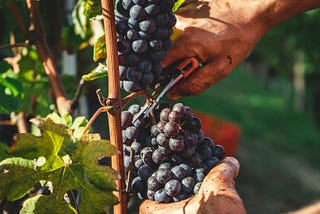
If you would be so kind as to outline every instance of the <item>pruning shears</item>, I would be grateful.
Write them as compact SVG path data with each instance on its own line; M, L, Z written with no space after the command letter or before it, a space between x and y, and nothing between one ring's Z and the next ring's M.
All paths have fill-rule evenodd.
M149 117L150 112L157 106L160 100L164 95L167 92L176 84L181 80L181 79L186 78L194 71L198 68L202 66L202 63L197 59L193 57L191 58L187 58L177 65L166 67L163 72L156 81L157 82L154 87L155 91L153 94L156 95L156 98L151 100L149 104L146 103L141 109L139 113L137 114L133 120L133 124L134 123L139 120ZM163 87L161 87L161 83L165 83L169 83Z

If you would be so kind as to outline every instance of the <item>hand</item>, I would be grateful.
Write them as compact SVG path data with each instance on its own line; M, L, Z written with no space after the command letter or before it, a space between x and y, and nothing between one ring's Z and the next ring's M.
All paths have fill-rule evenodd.
M297 0L286 1L270 0L258 0L254 1L242 0L199 0L179 9L176 15L177 19L176 27L180 35L174 42L173 46L169 52L164 64L165 67L176 61L189 57L198 57L205 65L193 73L186 79L181 80L168 94L168 99L176 99L182 96L197 95L205 90L218 81L230 74L250 53L260 39L270 28L295 15L314 8L320 7L320 1L316 0L307 0L302 2ZM299 7L295 6L299 3Z
M224 213L235 213L239 214L246 213L243 203L237 192L236 192L234 180L239 171L239 162L234 158L230 157L226 157L222 162L211 170L205 178L198 193L192 197L179 202L177 202L166 204L158 204L156 201L146 200L140 205L139 214L175 214L215 213L223 214Z

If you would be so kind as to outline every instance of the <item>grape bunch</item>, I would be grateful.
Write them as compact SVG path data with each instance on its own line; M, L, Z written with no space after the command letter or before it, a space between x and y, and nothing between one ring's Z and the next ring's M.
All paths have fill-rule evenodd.
M174 0L117 0L115 8L116 8L115 15L119 64L120 86L128 92L133 92L138 90L147 88L150 83L162 72L162 66L161 62L166 58L168 50L171 48L172 44L170 37L173 32L173 27L176 23L176 18L172 12Z
M133 105L129 107L128 111L123 111L122 115L123 135L125 164L128 168L130 164L129 151L133 151L134 157L132 175L131 190L136 193L140 198L154 200L159 203L166 203L179 201L187 198L198 192L204 178L212 167L218 164L225 154L224 148L220 145L216 145L212 139L203 135L201 120L197 117L193 116L191 108L180 103L177 103L171 108L166 104L161 105L154 113L156 122L153 126L150 121L141 121L137 124L133 123L135 117L140 110L138 105Z

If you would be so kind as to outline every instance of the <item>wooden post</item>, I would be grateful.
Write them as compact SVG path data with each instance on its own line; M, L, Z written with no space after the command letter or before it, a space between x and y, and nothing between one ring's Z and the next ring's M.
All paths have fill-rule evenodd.
M113 0L101 0L106 44L106 51L108 70L108 97L114 105L119 105L121 102L120 86L119 71L119 67L117 45L116 40L117 42L116 34L114 13L113 4ZM110 138L111 142L121 153L112 157L112 166L118 173L121 177L117 182L117 187L119 191L119 195L118 196L120 203L114 206L114 214L127 214L127 203L128 197L126 191L125 177L123 159L122 133L121 130L121 110L120 106L116 106L112 110L108 112L108 118Z

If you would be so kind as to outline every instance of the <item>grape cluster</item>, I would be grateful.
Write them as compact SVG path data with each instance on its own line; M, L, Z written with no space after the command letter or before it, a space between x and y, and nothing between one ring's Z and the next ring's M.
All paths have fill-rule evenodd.
M173 27L176 23L176 19L172 11L174 0L116 0L116 10L115 14L119 63L120 86L128 92L133 92L138 90L147 88L149 84L153 81L154 77L158 76L162 71L162 66L161 62L166 58L167 52L172 47L172 42L170 38L173 32Z
M141 123L133 125L132 122L140 109L138 105L133 105L129 107L128 111L123 111L122 116L123 134L125 165L128 167L130 163L129 150L135 154L133 166L131 187L132 191L136 193L143 199L147 199L154 200L159 203L176 202L187 198L198 192L204 178L210 170L222 159L225 154L224 148L220 145L215 145L213 139L206 137L201 129L202 125L201 121L198 117L194 117L190 108L181 103L177 103L171 108L166 104L161 105L154 113L156 124L150 126L150 121L144 121Z

